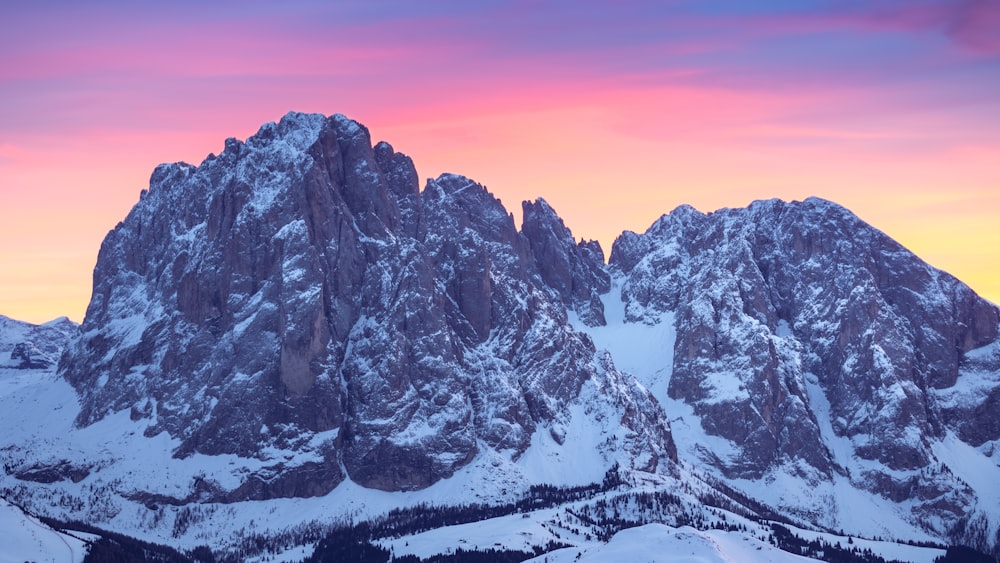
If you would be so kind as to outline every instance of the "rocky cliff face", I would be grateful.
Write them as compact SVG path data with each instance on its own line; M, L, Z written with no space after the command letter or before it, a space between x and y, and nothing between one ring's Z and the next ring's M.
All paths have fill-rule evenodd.
M293 114L195 165L159 166L137 205L104 241L95 270L94 292L81 332L62 357L59 369L81 397L77 432L124 410L147 437L171 436L177 468L198 455L237 454L242 466L201 474L177 470L178 482L154 491L121 489L122 499L175 503L324 495L348 478L365 487L394 491L424 488L486 459L494 477L582 457L608 468L719 480L814 525L849 529L860 509L850 499L869 499L903 529L993 549L999 541L995 479L1000 448L1000 311L952 277L931 267L848 211L826 200L766 201L707 214L681 206L640 234L626 232L616 241L607 266L598 243L578 241L545 200L523 203L523 227L486 188L463 176L443 175L420 188L413 162L384 142L372 146L367 129L346 117ZM25 471L54 464L22 452ZM124 461L88 454L94 471Z
M941 464L932 444L954 433L974 447L1000 439L995 392L971 393L969 386L996 384L999 310L952 277L933 268L843 208L821 199L802 202L761 201L745 209L728 209L705 215L684 206L663 217L644 234L624 233L615 244L609 263L620 274L628 322L656 322L662 312L673 312L677 329L668 395L693 407L706 433L724 438L737 449L734 455L718 452L705 458L729 477L758 479L782 465L813 483L845 475L856 485L896 501L915 501L916 512L952 520L977 503L974 494L961 479L928 475L919 470Z
M41 370L52 368L69 341L75 337L78 331L78 325L64 317L39 325L19 321L0 315L0 367L10 367L18 369Z
M524 202L522 206L524 222L523 231L529 242L538 270L546 284L557 292L560 298L569 310L576 312L584 323L591 326L605 325L603 305L599 296L610 291L610 277L604 266L605 262L603 251L597 241L581 241L575 244L572 234L555 212L544 200L539 199L535 202Z
M652 467L674 456L666 419L646 392L598 356L590 340L569 328L564 304L586 306L608 281L599 247L575 245L568 231L543 201L522 233L499 201L474 181L450 174L429 182L421 193L412 161L383 142L373 147L366 128L342 116L289 114L278 123L267 124L244 143L229 139L222 154L209 156L198 168L184 163L158 166L138 204L103 242L94 276L94 290L80 337L61 359L61 371L81 394L80 426L127 408L150 436L165 431L182 442L175 455L230 453L276 461L222 496L229 499L319 495L349 477L363 486L389 490L423 488L468 464L483 446L517 459L541 428L555 434L587 381L624 390L614 408L640 405L646 412L622 421L638 455ZM275 452L305 453L310 461L286 464Z

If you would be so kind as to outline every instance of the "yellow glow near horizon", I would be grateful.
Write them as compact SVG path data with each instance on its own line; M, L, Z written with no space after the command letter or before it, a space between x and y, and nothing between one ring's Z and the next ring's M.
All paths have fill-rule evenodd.
M1000 48L976 35L925 27L882 29L859 6L858 22L816 6L789 14L779 6L734 5L732 13L689 6L634 6L632 11L598 6L571 12L544 5L454 5L455 16L402 4L394 17L307 2L287 11L248 5L239 18L207 5L196 22L183 7L156 5L129 10L67 6L57 14L29 3L8 11L0 27L0 314L38 323L63 315L81 321L90 295L92 271L103 236L128 213L157 163L184 160L197 165L208 153L221 151L225 137L244 138L289 110L344 113L370 127L374 141L385 140L412 157L422 178L453 171L485 184L519 218L521 200L544 197L578 238L599 239L606 253L621 230L643 231L659 216L684 203L706 212L775 197L787 200L818 196L837 202L996 303L1000 300L1000 105L996 67Z

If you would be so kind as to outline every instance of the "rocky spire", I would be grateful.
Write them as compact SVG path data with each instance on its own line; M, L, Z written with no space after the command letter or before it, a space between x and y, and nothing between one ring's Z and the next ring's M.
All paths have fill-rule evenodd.
M323 494L347 477L365 486L391 490L422 488L462 468L485 446L517 457L529 446L533 433L562 423L585 386L612 381L626 391L613 408L638 403L651 410L644 425L625 425L653 460L673 457L666 422L646 393L599 358L589 338L570 329L562 298L592 297L591 280L608 280L600 265L562 234L536 248L572 256L573 274L588 276L559 289L545 284L557 278L539 272L541 261L499 201L482 186L464 177L444 174L419 193L414 163L384 142L372 146L367 128L347 118L292 113L243 142L229 139L222 154L209 156L197 167L181 163L157 167L139 203L104 241L95 270L93 295L83 327L84 336L62 357L62 372L82 396L79 424L86 425L126 408L151 436L164 430L182 442L175 455L232 453L269 460L275 451L295 452L296 463L276 462L245 478L240 488L215 493L224 500ZM549 209L547 222L562 225Z

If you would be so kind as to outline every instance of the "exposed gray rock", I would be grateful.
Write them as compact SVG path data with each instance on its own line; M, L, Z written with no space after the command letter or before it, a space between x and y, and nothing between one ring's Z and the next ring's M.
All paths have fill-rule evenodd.
M23 369L48 369L57 363L52 358L45 354L31 341L17 343L13 348L10 355L10 359L17 362L17 367Z
M824 479L848 471L829 450L807 390L807 378L814 378L829 404L833 438L849 438L854 455L885 467L853 478L864 487L896 501L919 498L930 513L942 509L950 519L972 504L967 487L956 481L944 488L937 482L899 476L930 465L934 457L929 443L953 430L973 445L1000 438L995 393L957 402L946 400L948 391L972 372L962 369L967 354L997 341L1000 312L951 276L932 268L897 243L834 203L812 198L802 202L760 201L745 209L727 209L705 215L684 206L658 220L645 234L623 233L612 250L610 265L623 276L627 320L653 323L664 310L675 313L677 335L668 395L692 405L706 432L729 439L740 451L736 459L712 461L729 477L758 478L781 464L803 462L810 468L803 477ZM978 367L985 372L999 374L997 356L977 351Z
M11 367L21 369L44 370L52 368L70 340L78 334L78 325L64 317L39 325L19 321L0 315L0 353L9 358Z
M147 436L165 431L182 442L175 455L232 453L268 461L275 449L307 454L314 462L277 464L234 490L211 493L222 500L325 494L347 477L366 487L401 490L426 487L471 462L482 444L517 458L530 445L532 433L557 423L587 380L613 381L624 393L614 408L641 405L650 424L632 429L636 450L648 453L652 467L674 455L665 418L646 392L600 361L589 338L570 329L562 298L573 304L608 284L598 247L577 245L548 206L544 220L563 228L537 248L570 256L571 274L589 276L568 286L550 287L558 278L542 272L529 239L515 229L513 218L485 188L462 176L446 175L430 182L421 194L412 161L384 142L372 147L367 129L346 118L292 113L243 142L227 139L225 150L196 167L182 163L157 167L139 203L104 241L95 270L94 291L80 338L62 358L61 371L81 395L80 425L88 425L116 411L128 408L134 421L148 420Z
M20 480L41 483L53 483L59 481L71 481L75 483L79 482L87 477L90 473L92 468L84 466L78 466L67 460L62 460L48 465L37 464L29 467L21 468L14 473L15 477Z
M598 241L582 241L576 244L570 231L556 213L542 198L532 202L523 202L523 234L527 238L539 272L547 285L556 291L566 306L577 313L586 325L596 326L605 324L603 305L598 296L610 291L610 277L604 266L604 255Z
M607 267L598 243L578 241L546 201L524 202L521 231L500 201L476 181L450 173L429 181L421 192L412 160L383 142L372 146L367 129L347 118L292 113L243 142L232 139L197 167L181 163L157 167L138 204L101 245L92 298L81 333L60 360L60 370L81 396L81 427L125 409L149 437L164 431L180 442L174 456L233 454L256 459L235 487L205 475L177 493L130 491L132 498L174 503L323 495L348 478L363 486L392 491L420 489L452 475L484 453L517 460L542 440L563 446L583 422L597 425L603 459L622 463L623 470L670 471L679 457L668 419L691 416L712 439L684 461L736 484L785 471L808 485L845 481L899 503L940 536L962 537L959 524L979 517L972 488L940 462L935 447L955 437L989 457L1000 444L1000 312L954 278L925 264L882 233L835 204L818 199L789 203L772 200L706 215L683 205L640 234L626 232L616 241ZM625 323L674 323L671 365L649 370L659 397L684 411L666 414L654 396L578 330L616 330L623 304ZM51 471L24 474L49 479Z

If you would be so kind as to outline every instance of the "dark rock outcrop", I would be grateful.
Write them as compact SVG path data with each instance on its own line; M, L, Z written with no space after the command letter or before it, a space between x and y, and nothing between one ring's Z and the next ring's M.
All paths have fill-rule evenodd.
M17 343L13 348L10 355L10 359L17 362L17 367L21 369L47 369L53 366L57 362L42 352L34 342L28 341Z
M605 325L603 304L598 296L610 291L610 277L604 266L604 254L597 241L582 241L575 243L572 235L557 213L540 197L536 202L523 202L523 224L522 231L527 238L539 272L547 285L556 291L563 302L569 309L575 311L584 323L591 326Z
M813 198L802 202L760 201L745 209L727 209L705 215L684 206L658 220L645 234L624 233L614 245L609 264L624 277L622 294L630 322L653 322L665 311L673 312L677 333L668 395L693 406L706 432L729 439L739 451L735 458L713 460L728 477L758 478L781 464L805 463L807 478L826 479L849 471L828 447L831 440L847 439L854 455L884 468L853 477L863 486L892 499L916 498L954 513L969 505L968 491L914 478L903 483L899 474L929 466L935 457L930 444L953 430L974 445L999 438L995 393L957 402L944 399L963 377L976 377L962 365L998 372L996 356L979 350L998 341L999 310L952 277L927 265L894 241L836 204ZM814 403L806 390L817 385L829 407ZM822 424L832 425L833 435L823 437Z
M69 342L78 332L78 325L64 317L39 325L19 321L0 315L0 354L4 354L12 362L11 366L18 369L47 370L55 366L59 357Z
M135 421L147 420L147 436L165 431L182 442L175 455L234 453L267 461L274 450L294 452L310 462L275 464L267 475L251 476L237 490L224 493L223 499L322 495L347 477L364 486L388 490L420 489L450 475L473 459L483 445L517 458L528 447L535 432L559 424L587 381L616 385L626 395L610 408L640 405L650 410L643 426L624 424L652 467L674 455L667 425L649 394L599 359L589 338L571 330L564 307L608 287L598 248L575 245L569 232L542 201L545 218L529 224L559 226L535 239L518 232L511 216L485 188L464 177L444 174L419 192L413 162L384 142L372 146L367 129L346 117L292 114L243 142L227 139L225 150L196 167L184 163L158 166L138 204L104 241L95 270L93 295L80 338L61 359L61 371L81 395L80 425L88 425L116 411L129 408ZM564 285L535 253L545 251L568 257L569 274L588 277Z

